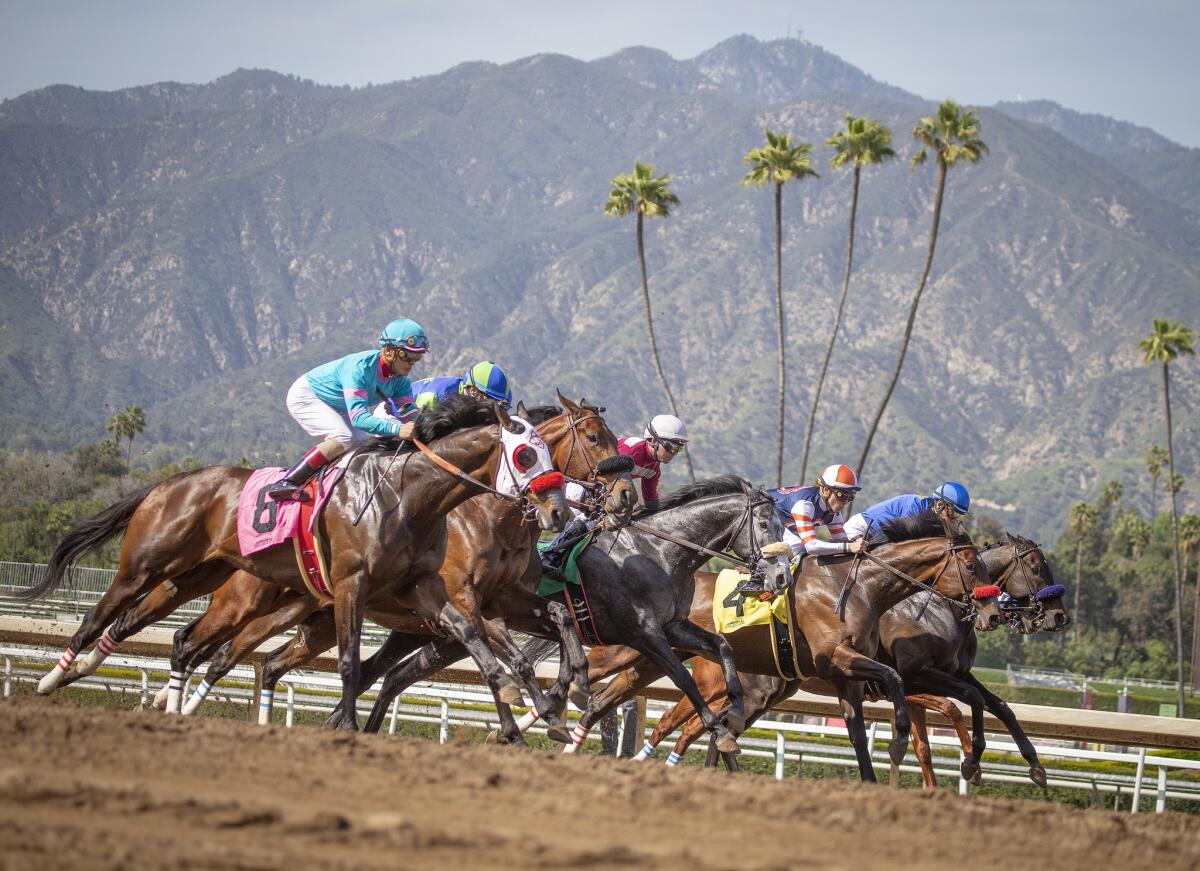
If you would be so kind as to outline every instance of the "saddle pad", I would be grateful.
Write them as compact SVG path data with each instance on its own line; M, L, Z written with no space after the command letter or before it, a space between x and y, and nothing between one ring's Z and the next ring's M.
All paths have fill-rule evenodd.
M588 533L570 550L562 570L563 575L571 585L581 586L581 581L577 561L580 555L593 539L595 533ZM542 575L537 588L537 594L544 597L551 597L561 592L566 588L566 584L556 578L546 575ZM549 546L550 542L537 542L539 553Z
M299 527L301 503L294 501L278 502L267 495L267 489L286 474L286 469L278 466L253 470L240 495L237 516L237 528L240 551L243 556L249 556L285 542L296 535Z
M787 594L775 597L767 603L753 597L746 597L735 593L736 588L747 579L748 575L736 569L725 569L717 576L713 600L713 618L717 633L725 635L750 626L770 626L773 618L786 625L788 621Z

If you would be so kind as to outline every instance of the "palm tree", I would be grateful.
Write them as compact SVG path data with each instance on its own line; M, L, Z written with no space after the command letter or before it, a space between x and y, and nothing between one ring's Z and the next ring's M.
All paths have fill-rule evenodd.
M854 168L848 230L848 244L843 286L835 316L835 320L819 374L811 409L801 460L801 481L806 480L807 464L819 401L831 356L842 319L852 270L857 205L862 167L884 163L896 156L891 146L891 131L881 122L864 117L855 118L846 113L846 127L824 143L836 152L829 164L835 169L850 165Z
M127 466L131 467L131 459L132 443L135 436L144 431L146 423L143 410L139 406L131 405L113 414L107 422L107 431L113 434L115 442L124 439L128 439L127 458Z
M935 152L937 164L937 177L932 222L926 257L917 290L912 299L898 360L880 405L870 425L862 452L858 462L858 475L862 476L873 439L898 381L904 362L911 337L921 297L932 265L939 227L947 171L961 161L972 163L979 161L990 150L979 137L981 127L975 111L971 109L963 110L955 101L947 99L938 108L936 115L920 119L913 130L914 137L922 146L911 159L913 168L926 162L928 149Z
M1168 463L1167 451L1158 445L1152 445L1147 450L1145 461L1152 480L1152 488L1150 510L1151 519L1157 516L1156 494L1158 481L1163 467Z
M606 216L623 217L631 213L636 214L636 234L648 338L658 376L668 400L672 415L678 416L678 411L661 363L654 331L645 259L643 226L645 218L669 217L671 205L679 205L679 198L669 191L670 175L653 176L653 166L635 161L632 175L617 175L611 181L611 189L603 210ZM694 481L695 477L689 450L685 448L684 455L690 479Z
M1177 716L1183 716L1184 711L1182 616L1182 580L1176 488L1176 474L1174 466L1172 424L1169 385L1169 365L1180 355L1194 355L1194 333L1180 322L1170 322L1164 319L1153 318L1153 334L1139 342L1139 348L1143 353L1143 362L1148 365L1159 364L1162 368L1165 414L1167 434L1168 476L1172 522L1176 597L1177 675L1178 685Z
M778 433L776 467L776 477L779 487L783 484L783 455L785 436L785 327L782 298L782 186L789 181L819 176L812 168L812 145L808 143L791 144L791 134L777 133L764 129L767 145L748 151L742 160L752 166L742 181L743 185L760 187L772 182L774 186L775 226L776 307L778 350Z
M1200 516L1189 514L1179 519L1179 532L1183 561L1183 575L1186 583L1191 555L1200 547ZM1198 577L1194 598L1193 615L1193 630L1191 668L1191 686L1193 690L1200 690L1200 574Z
M1072 634L1076 634L1081 621L1082 552L1085 538L1096 528L1099 514L1095 507L1085 502L1078 502L1072 506L1069 512L1068 524L1070 529L1076 538L1076 560L1075 583L1072 611L1074 616Z
M1110 480L1105 483L1102 489L1101 496L1101 502L1104 507L1106 517L1111 517L1113 511L1118 508L1121 499L1123 495L1123 486L1117 481Z

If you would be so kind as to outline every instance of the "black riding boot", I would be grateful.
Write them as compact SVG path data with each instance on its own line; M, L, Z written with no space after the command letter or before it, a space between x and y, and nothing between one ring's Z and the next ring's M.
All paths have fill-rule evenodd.
M560 581L566 580L563 574L563 567L570 552L576 546L587 530L587 521L578 517L572 519L563 530L549 544L541 553L541 557L544 573Z
M284 478L272 485L267 492L268 496L277 501L308 501L309 497L303 491L303 485L313 477L328 461L318 448L313 448L308 452L288 471Z

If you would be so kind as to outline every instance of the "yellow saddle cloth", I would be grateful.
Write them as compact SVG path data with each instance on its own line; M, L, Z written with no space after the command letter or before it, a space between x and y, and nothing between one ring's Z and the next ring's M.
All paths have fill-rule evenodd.
M735 589L749 577L748 573L735 569L724 569L717 577L713 602L713 617L716 630L719 634L725 635L750 626L771 626L772 616L784 624L788 624L788 606L786 593L765 602L753 597L744 597L736 594Z

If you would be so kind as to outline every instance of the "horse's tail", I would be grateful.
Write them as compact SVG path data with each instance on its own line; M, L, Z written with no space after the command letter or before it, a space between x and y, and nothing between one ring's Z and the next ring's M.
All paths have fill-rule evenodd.
M531 637L519 645L519 649L529 662L535 665L543 661L553 653L557 652L560 648L560 641L535 637Z
M50 560L44 577L39 583L29 589L11 594L13 598L24 601L33 601L46 597L57 590L74 561L85 552L103 543L127 528L134 513L152 489L162 482L158 482L135 491L91 517L79 522L69 531L56 548Z

